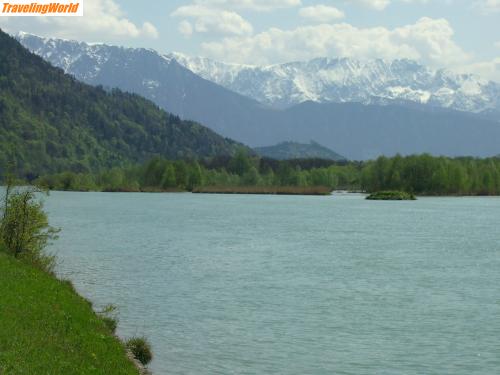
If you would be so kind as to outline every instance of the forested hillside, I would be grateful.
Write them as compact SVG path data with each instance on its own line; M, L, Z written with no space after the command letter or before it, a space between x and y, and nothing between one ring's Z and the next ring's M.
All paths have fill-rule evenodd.
M194 122L185 121L160 109L154 104L136 95L114 90L110 92L81 83L22 47L18 42L0 30L0 168L4 168L8 162L13 161L20 175L31 179L41 173L48 173L66 170L77 172L97 171L106 168L144 161L156 155L172 159L200 157L233 154L241 145L229 140Z

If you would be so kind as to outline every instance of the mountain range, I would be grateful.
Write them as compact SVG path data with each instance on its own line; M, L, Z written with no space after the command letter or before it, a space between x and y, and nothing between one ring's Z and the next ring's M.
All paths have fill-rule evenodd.
M377 59L364 61L348 58L317 58L309 61L288 63L266 66L253 66L223 63L206 58L191 57L176 53L170 54L181 64L202 77L241 94L275 107L286 108L306 101L343 103L348 102L357 102L365 104L378 104L402 102L409 102L478 113L493 109L500 109L500 84L484 80L472 74L457 74L443 69L434 70L407 59L388 61Z
M456 75L442 70L435 71L408 60L361 62L349 59L322 59L264 67L254 67L220 63L208 59L191 58L178 54L163 54L150 49L138 49L45 38L19 33L18 38L24 46L66 72L87 83L111 88L115 87L141 95L151 100L164 109L185 118L200 122L221 134L254 147L271 145L285 141L304 142L314 139L350 159L363 160L381 155L406 154L427 152L439 155L457 156L461 155L484 156L498 155L500 147L500 125L498 121L500 90L498 84L485 81L471 75Z

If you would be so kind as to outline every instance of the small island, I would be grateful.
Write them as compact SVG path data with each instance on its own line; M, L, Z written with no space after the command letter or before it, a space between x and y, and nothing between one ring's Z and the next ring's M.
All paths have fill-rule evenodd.
M416 200L415 194L399 191L379 191L381 192L377 192L373 193L366 197L366 199L371 200Z

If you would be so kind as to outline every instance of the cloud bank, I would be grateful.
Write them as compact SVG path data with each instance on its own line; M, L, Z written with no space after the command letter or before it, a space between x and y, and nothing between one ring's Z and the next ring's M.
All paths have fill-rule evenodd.
M450 66L463 64L470 60L470 56L457 45L453 39L454 32L447 19L435 19L424 17L413 24L390 29L384 27L358 28L347 23L310 25L288 30L273 28L252 36L224 38L220 41L208 42L202 44L203 51L207 56L224 61L242 63L265 64L271 64L297 60L308 60L314 57L350 57L361 59L381 58L386 59L409 58L431 66Z

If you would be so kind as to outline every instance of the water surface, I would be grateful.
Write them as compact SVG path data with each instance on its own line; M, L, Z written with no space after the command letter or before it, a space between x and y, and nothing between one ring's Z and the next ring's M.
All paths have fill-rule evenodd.
M114 302L120 309L119 334L124 337L143 334L150 338L156 358L151 367L156 374L309 374L396 375L445 374L500 374L500 198L423 198L415 202L371 202L358 195L335 195L331 197L207 195L175 194L55 193L45 200L52 224L62 228L61 237L54 246L60 260L59 273L73 280L78 290L98 306Z

